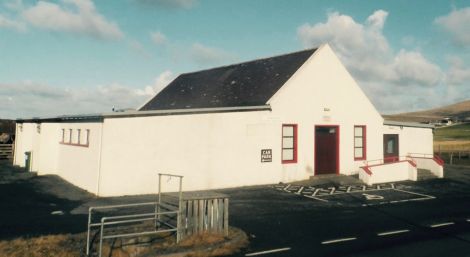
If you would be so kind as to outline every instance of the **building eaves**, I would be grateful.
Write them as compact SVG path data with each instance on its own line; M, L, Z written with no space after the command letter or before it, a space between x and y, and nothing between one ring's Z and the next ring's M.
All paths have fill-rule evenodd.
M384 125L395 126L411 127L422 128L428 128L432 129L436 127L435 126L430 124L426 124L411 122L392 121L388 120L384 120Z
M134 111L116 112L97 114L75 115L66 115L54 117L19 119L16 120L17 123L30 122L34 123L51 122L101 122L107 118L126 118L137 117L160 116L178 115L199 114L217 113L238 112L261 111L271 111L271 105L262 105L260 106L251 106L229 107L209 108L187 109L160 110L142 111Z

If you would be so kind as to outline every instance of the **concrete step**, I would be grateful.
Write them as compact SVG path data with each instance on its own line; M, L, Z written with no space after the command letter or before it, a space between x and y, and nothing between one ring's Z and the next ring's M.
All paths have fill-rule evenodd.
M424 180L433 179L437 178L430 170L426 169L418 169L418 175L417 177L419 181Z

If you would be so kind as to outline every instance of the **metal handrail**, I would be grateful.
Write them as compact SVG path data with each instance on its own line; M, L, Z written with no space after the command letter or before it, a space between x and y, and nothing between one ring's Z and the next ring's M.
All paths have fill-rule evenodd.
M376 165L389 164L384 162L386 161L384 160L395 160L389 163L392 163L402 161L414 161L412 157L408 155L405 156L387 157L387 158L371 160L365 160L364 162L365 166L372 166ZM375 164L371 164L371 162L379 162Z
M181 238L181 230L182 222L181 218L182 206L182 182L183 176L163 173L158 173L158 196L155 202L134 203L103 206L95 206L89 207L88 214L88 228L87 235L86 256L90 255L91 242L90 241L91 228L100 226L99 257L102 257L102 249L103 239L138 236L176 231L177 238L177 242L179 242ZM154 231L147 231L132 233L112 235L105 235L105 226L110 225L116 225L132 223L155 220ZM152 206L155 205L155 211L151 213L144 213L123 215L102 217L100 223L92 223L94 213L98 210L115 209L119 209L143 206ZM179 179L178 205L174 206L169 204L162 203L162 183L161 181L163 176L172 178L175 177ZM160 218L163 216L176 215L177 217L177 225L175 226L164 221ZM172 229L158 229L158 224L163 224ZM160 211L163 209L168 211Z

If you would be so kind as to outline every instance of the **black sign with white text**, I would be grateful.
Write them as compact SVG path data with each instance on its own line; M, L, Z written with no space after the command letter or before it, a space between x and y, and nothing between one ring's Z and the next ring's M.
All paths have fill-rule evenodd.
M262 149L261 152L261 162L272 162L272 149Z

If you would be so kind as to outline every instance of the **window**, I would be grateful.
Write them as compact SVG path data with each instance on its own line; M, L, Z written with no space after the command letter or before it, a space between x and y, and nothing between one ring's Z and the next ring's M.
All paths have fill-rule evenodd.
M88 128L86 131L86 140L85 145L88 146L89 145L89 141L90 131Z
M365 160L366 158L366 126L354 126L354 159L357 160Z
M282 127L282 163L296 163L297 161L297 124L284 124Z
M81 138L80 140L81 134L81 129L77 129L77 144L81 144L81 140L80 142Z
M87 147L89 146L89 140L90 130L88 129L85 130L85 135L82 133L85 129L62 129L62 138L60 143L66 145L76 146ZM76 136L74 132L74 131L76 130Z

